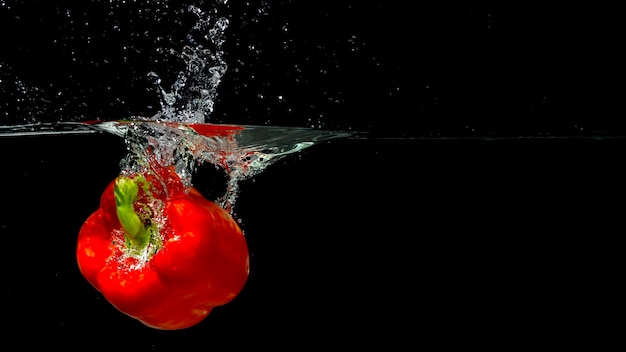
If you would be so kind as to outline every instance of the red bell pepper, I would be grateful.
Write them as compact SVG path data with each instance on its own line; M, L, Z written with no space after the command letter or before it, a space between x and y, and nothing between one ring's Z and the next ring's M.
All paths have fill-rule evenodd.
M171 330L190 327L202 321L214 307L228 303L240 293L248 277L249 265L249 255L247 245L241 229L229 213L214 203L206 199L193 187L186 191L177 175L170 169L164 169L163 174L157 176L150 174L121 175L108 185L101 198L99 208L86 220L79 233L77 247L77 261L83 275L117 309L153 328Z

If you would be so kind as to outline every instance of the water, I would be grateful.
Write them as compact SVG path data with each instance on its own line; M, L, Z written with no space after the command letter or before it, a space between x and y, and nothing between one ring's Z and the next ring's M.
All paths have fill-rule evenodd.
M121 172L132 173L150 172L150 162L156 162L164 166L173 166L187 188L193 185L192 178L198 166L207 163L223 170L229 177L224 195L217 202L224 208L231 212L238 195L238 183L256 175L264 170L270 165L284 157L319 143L338 138L354 138L364 135L359 133L270 126L226 125L195 123L183 123L145 119L134 121L116 121L92 123L83 123L79 122L0 126L0 137L11 137L107 133L124 138L129 153L121 162Z
M501 351L513 348L592 351L624 350L623 223L625 188L623 107L616 83L619 12L605 8L513 9L369 1L324 2L268 1L230 2L98 1L72 3L11 1L0 1L0 23L5 51L0 52L0 102L3 202L0 227L5 253L0 259L5 271L2 288L8 343L85 348L81 336L103 348L120 349L119 331L126 336L124 347L156 351L273 349L353 350L365 347L383 350L457 350L472 347ZM144 136L173 148L175 144L162 141L187 136L200 152L187 154L163 147L162 162L179 163L179 171L196 169L190 182L228 207L227 194L237 194L235 209L251 251L251 277L241 296L192 329L171 335L143 328L111 307L80 277L74 258L75 236L84 219L95 209L104 186L125 167L144 167L125 160L136 153L141 161ZM200 22L209 31L220 17L229 20L220 50L227 69L195 81L187 70L196 55L208 53L205 68L220 66L208 52L191 50L198 45L215 50L194 26ZM250 165L234 191L228 189L230 165L214 153L221 149L233 151L233 165ZM206 137L186 125L204 118L201 123L226 127L226 135ZM211 111L203 91L184 89L212 82L218 82ZM201 107L202 114L187 110L187 97ZM243 150L259 152L249 160Z
M193 184L192 179L197 166L207 162L223 169L229 177L225 193L219 200L220 205L231 211L238 195L238 182L259 173L272 163L287 155L301 150L323 140L350 136L355 133L295 128L260 126L233 126L231 133L220 135L209 134L203 135L185 125L193 124L198 125L210 122L221 81L228 68L223 51L229 20L220 13L227 8L227 1L219 1L202 7L191 5L173 11L180 16L191 15L193 24L188 30L184 45L178 50L171 47L157 47L155 51L182 63L182 68L175 76L172 83L168 86L157 72L149 71L146 76L151 81L159 95L161 110L149 117L128 117L133 123L109 122L90 124L80 124L80 118L75 118L76 122L65 122L30 124L13 124L0 127L0 136L13 136L53 134L69 134L105 131L122 137L126 140L128 155L121 161L121 172L150 172L149 162L157 162L165 166L174 166L185 185L189 187ZM32 99L38 96L27 92L22 83L17 81L21 91ZM28 116L28 110L23 117L24 121L32 121L36 116ZM151 9L153 4L148 4L145 10ZM72 17L71 11L67 10L67 16ZM160 11L165 18L166 10ZM118 28L120 24L113 24L114 28Z

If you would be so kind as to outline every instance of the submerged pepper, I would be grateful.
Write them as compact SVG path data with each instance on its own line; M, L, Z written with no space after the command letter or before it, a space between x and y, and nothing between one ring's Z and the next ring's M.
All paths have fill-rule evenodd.
M248 277L249 267L249 255L246 241L240 228L230 214L213 202L206 199L193 187L186 191L176 174L170 169L164 169L163 175L121 175L108 185L101 197L100 206L85 222L79 232L77 247L77 259L80 270L86 279L114 306L122 312L153 328L169 330L188 328L202 321L214 307L223 305L234 299L241 291Z

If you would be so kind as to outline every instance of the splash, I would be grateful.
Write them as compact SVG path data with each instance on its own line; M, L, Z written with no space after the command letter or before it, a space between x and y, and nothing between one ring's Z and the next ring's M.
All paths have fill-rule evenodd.
M251 162L244 163L237 154L237 144L231 133L227 134L212 133L207 135L202 135L187 125L206 123L213 112L218 88L228 67L222 47L226 39L224 35L230 21L219 14L218 5L227 6L227 0L221 0L207 10L191 5L187 7L188 12L194 15L196 20L186 38L187 42L178 55L184 61L184 69L179 71L169 89L164 88L163 81L158 73L152 71L147 74L157 87L161 97L161 111L147 120L165 122L165 124L135 123L126 128L125 137L129 155L121 162L122 173L149 172L159 175L153 168L172 165L188 190L192 185L192 177L197 167L206 162L222 168L229 176L224 196L218 201L221 206L231 212L238 194L238 182L250 174L249 170L260 169L265 167L250 167Z
M123 126L122 132L128 152L120 164L123 174L152 174L158 178L162 174L158 169L164 167L173 167L187 190L192 186L192 179L197 167L204 163L210 163L221 168L229 174L229 182L237 182L240 178L230 174L231 170L238 170L244 164L229 165L226 159L233 158L238 145L233 137L234 130L214 131L206 136L202 135L189 124L155 122L145 121L147 122L133 122ZM229 191L220 205L226 209L232 209L236 195ZM169 183L162 180L164 187Z
M209 115L213 112L218 87L228 67L224 57L222 47L225 41L225 32L229 24L228 18L218 16L218 12L215 8L210 11L204 11L198 7L190 5L187 10L196 16L196 22L187 37L188 44L183 47L180 56L184 61L185 69L179 72L169 91L163 88L162 80L156 72L149 72L148 76L153 80L161 94L161 111L154 116L154 120L173 121L187 123L202 123L208 121ZM221 4L226 4L226 0L222 0Z
M264 126L221 125L172 123L145 121L115 122L98 124L95 128L124 137L129 152L121 164L123 173L150 173L158 177L161 173L156 168L173 167L187 189L192 186L192 178L198 166L207 163L221 169L228 175L224 195L216 200L221 207L232 213L239 191L239 182L254 176L265 170L270 165L288 155L330 139L352 137L354 133L335 131L322 131L303 128L295 128Z
M238 197L240 182L259 173L284 156L297 152L323 140L349 136L342 131L324 131L311 129L263 126L231 126L210 124L220 83L228 69L223 49L229 22L221 13L227 9L227 0L217 0L210 3L202 2L202 8L192 5L170 10L167 2L145 2L146 12L153 14L159 31L145 43L155 43L154 51L161 57L150 57L157 63L166 63L167 67L153 68L148 73L142 72L143 78L149 79L157 91L160 109L156 114L150 113L136 117L122 116L124 120L93 123L74 122L36 123L30 120L25 124L14 124L6 127L0 126L0 137L7 136L107 132L123 137L128 153L120 163L121 173L150 173L159 177L158 167L173 167L187 189L194 184L193 177L200 165L211 164L228 175L223 195L216 200L222 207L231 212ZM181 46L177 48L170 47L180 42L177 37L170 37L161 30L170 15L189 16L192 20ZM124 11L123 2L116 2L115 14ZM153 51L150 49L137 49L137 56ZM113 29L118 30L125 23L112 22ZM147 37L154 32L142 31L141 38ZM181 25L189 22L181 20L175 23Z
M267 166L285 155L311 145L291 140L288 147L276 149L276 145L266 144L262 142L267 136L256 135L256 141L247 147L239 145L242 136L250 137L250 130L232 126L216 130L216 126L202 125L208 121L213 112L219 86L228 68L224 55L223 46L226 40L225 33L229 25L228 19L220 15L220 5L223 9L227 4L227 0L220 0L206 10L192 5L187 7L188 12L195 17L195 23L186 37L187 41L178 55L184 61L184 68L180 71L169 89L164 88L164 83L157 72L149 72L148 77L152 79L161 96L161 111L150 118L135 118L133 123L125 127L124 136L129 154L121 163L122 173L148 172L159 175L153 168L172 165L188 190L193 185L192 178L198 166L206 163L210 163L221 169L228 175L224 195L215 201L221 206L231 213L239 192L239 182L264 170ZM162 123L145 123L154 121ZM294 135L287 134L291 139Z

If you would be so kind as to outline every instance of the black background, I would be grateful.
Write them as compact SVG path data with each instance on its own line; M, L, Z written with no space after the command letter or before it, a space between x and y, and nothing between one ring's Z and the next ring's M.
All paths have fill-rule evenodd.
M232 2L222 10L231 20L225 49L229 70L220 88L213 122L281 125L362 131L384 139L338 140L318 145L280 161L255 178L243 182L234 213L242 222L252 256L250 279L240 296L193 328L169 333L150 329L116 311L79 275L74 256L76 234L85 218L97 207L100 192L117 173L125 151L123 141L108 135L1 138L3 201L0 229L4 243L2 291L6 341L29 346L128 348L159 351L256 349L345 351L370 347L388 350L448 350L461 348L590 351L625 350L624 227L623 115L617 10L595 6L492 8L470 5L441 6L377 1L293 2ZM0 8L2 32L2 118L4 122L111 119L158 112L158 97L145 74L152 70L169 79L179 70L176 59L158 54L156 47L179 47L194 20L185 15L183 3L162 3L6 1ZM202 169L194 181L204 193L215 192L216 183L203 177L212 173Z
M229 69L220 86L212 122L266 124L361 130L388 135L429 137L452 136L574 136L623 135L623 78L619 10L606 6L582 4L563 6L534 5L489 7L472 4L447 5L434 2L411 3L392 1L231 1L227 7L218 6L218 15L230 19L223 48ZM2 7L2 103L4 124L31 118L37 120L118 119L130 116L151 116L159 110L159 96L147 74L152 71L160 75L167 89L183 66L179 55L197 18L187 11L187 4L195 4L209 13L215 1L111 1L9 1Z

